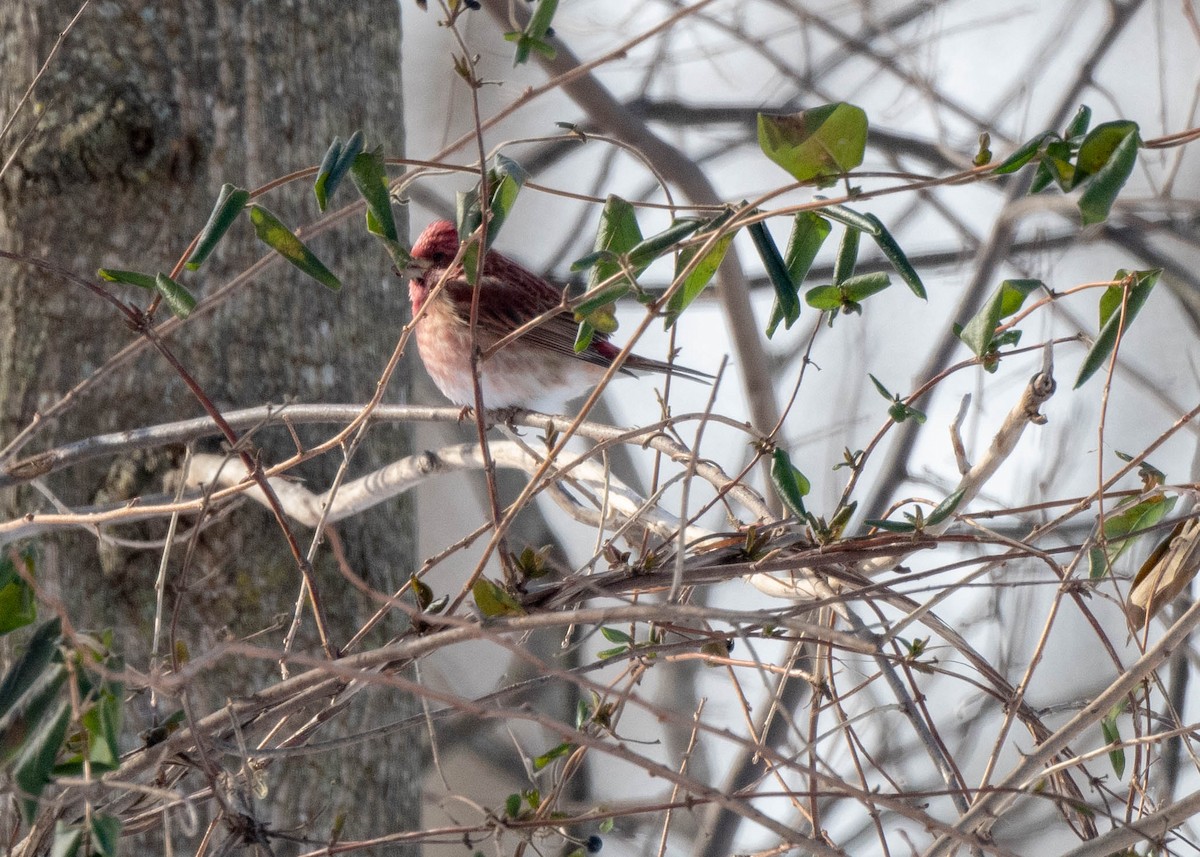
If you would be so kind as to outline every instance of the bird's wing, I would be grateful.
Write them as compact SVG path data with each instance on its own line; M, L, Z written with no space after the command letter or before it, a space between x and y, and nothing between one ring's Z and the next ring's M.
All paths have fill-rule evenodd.
M483 293L488 299L480 301L478 320L480 343L485 348L537 317L550 312L554 312L519 338L519 342L544 348L549 352L605 367L611 366L620 349L610 341L607 334L595 331L588 348L577 353L574 348L578 325L573 313L562 309L562 292L543 279L505 258L484 274ZM667 373L703 382L711 381L713 376L682 366L630 353L620 372L631 375L639 371ZM448 299L463 322L469 321L473 287L463 277L459 276L448 281L445 287Z
M485 347L541 315L558 309L562 302L561 294L543 280L529 274L536 283L519 276L515 281L485 274L484 287L488 298L479 303L478 325L481 344ZM578 325L570 311L560 310L520 336L519 342L544 348L551 352L606 367L612 363L612 356L595 347L607 344L607 335L596 333L591 347L577 353L574 348ZM446 296L463 322L469 321L473 288L465 279L456 278L446 282Z

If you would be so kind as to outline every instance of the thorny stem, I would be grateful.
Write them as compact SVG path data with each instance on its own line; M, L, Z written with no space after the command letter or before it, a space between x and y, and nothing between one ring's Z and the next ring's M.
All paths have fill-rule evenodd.
M483 135L484 129L479 102L479 88L485 84L478 79L475 59L468 48L456 24L456 18L443 6L447 16L445 20L461 51L462 66L470 94L474 127L473 135L478 155L480 224L478 228L478 247L476 275L472 294L468 320L470 341L469 363L472 377L475 426L484 460L484 472L491 517L495 528L501 568L507 582L511 574L506 532L500 526L502 514L496 481L496 469L489 450L487 416L484 404L480 364L480 349L478 335L479 310L482 291L485 287L485 263L489 251L488 230L492 212L487 161ZM471 587L482 573L487 558L485 555L465 586Z

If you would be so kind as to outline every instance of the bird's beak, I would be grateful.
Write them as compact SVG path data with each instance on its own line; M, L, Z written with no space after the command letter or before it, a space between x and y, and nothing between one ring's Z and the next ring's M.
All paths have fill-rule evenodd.
M397 271L400 276L412 279L421 279L425 274L433 265L431 260L414 257L410 257L406 265Z

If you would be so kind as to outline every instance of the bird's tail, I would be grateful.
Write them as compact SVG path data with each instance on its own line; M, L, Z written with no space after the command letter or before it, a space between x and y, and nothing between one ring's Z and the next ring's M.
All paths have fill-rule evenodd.
M670 363L637 355L631 355L624 361L623 370L634 372L655 372L674 376L697 382L710 384L716 379L713 375L675 363Z

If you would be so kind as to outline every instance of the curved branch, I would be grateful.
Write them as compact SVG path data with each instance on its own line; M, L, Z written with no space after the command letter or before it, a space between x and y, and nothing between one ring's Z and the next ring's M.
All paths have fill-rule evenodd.
M297 482L274 476L271 483L285 511L302 525L313 527L323 517L331 523L359 514L367 509L410 490L434 476L467 470L481 470L488 464L478 443L464 443L406 457L341 486L318 494ZM671 514L648 504L593 460L581 460L570 465L570 475L562 478L576 484L587 483L606 495L609 517L599 523L608 528L625 525L613 513L623 514L638 527L653 532L663 538L674 538L683 523ZM240 462L220 455L198 454L193 457L186 479L187 487L216 486L220 488L241 487L247 497L265 505L266 499L258 487L246 481L249 474ZM542 460L514 441L489 443L491 461L497 466L534 473L542 466ZM582 507L556 492L551 494L566 512L595 524L595 519L581 515ZM710 531L690 525L683 529L689 541L709 537Z

